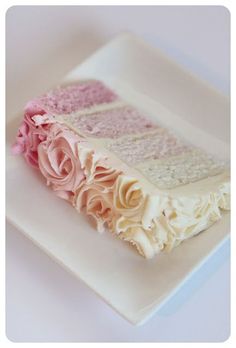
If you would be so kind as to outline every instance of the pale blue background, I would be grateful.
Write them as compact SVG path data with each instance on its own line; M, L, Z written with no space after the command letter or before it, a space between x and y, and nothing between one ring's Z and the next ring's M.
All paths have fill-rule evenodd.
M134 327L119 316L83 284L62 269L14 228L7 225L7 337L14 341L139 341L222 341L228 338L230 330L230 276L229 243L225 244L221 250L149 321L143 327ZM141 36L153 45L160 48L184 66L225 93L229 93L230 76L229 65L229 34L230 14L225 7L193 7L123 7L69 7L63 8L51 7L12 7L7 14L7 118L13 117L14 113L23 108L26 101L55 84L66 73L114 35L123 30L129 30Z

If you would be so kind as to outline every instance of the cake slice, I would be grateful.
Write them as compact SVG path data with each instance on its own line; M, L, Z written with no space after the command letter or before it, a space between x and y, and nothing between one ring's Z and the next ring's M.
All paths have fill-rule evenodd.
M225 163L182 139L155 122L132 106L126 103L115 93L99 81L88 80L60 87L26 104L24 118L18 132L16 142L13 146L13 153L22 153L29 164L40 170L47 183L58 196L67 200L79 212L83 212L94 220L99 232L107 229L119 238L134 244L140 254L147 258L151 258L161 251L169 251L186 239L195 235L204 230L220 219L224 211L230 209L230 187L229 170Z

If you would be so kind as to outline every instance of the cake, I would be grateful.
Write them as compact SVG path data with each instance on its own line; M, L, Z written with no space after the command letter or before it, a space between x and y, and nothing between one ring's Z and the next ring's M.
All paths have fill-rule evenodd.
M123 100L112 90L99 81L93 80L86 80L67 85L61 86L26 104L23 120L19 128L15 143L12 148L14 154L23 154L27 162L41 172L47 185L60 197L68 201L78 212L82 212L91 218L99 232L109 231L115 236L134 245L139 253L147 258L151 258L158 253L171 250L185 240L203 231L221 218L225 211L230 210L230 186L229 169L227 164L193 145L187 140L181 138Z

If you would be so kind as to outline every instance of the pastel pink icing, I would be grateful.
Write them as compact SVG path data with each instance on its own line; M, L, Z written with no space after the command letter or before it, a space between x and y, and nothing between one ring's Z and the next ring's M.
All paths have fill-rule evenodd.
M74 194L78 187L85 177L79 158L78 149L78 143L83 141L83 139L67 128L62 125L56 123L51 126L46 140L40 143L38 147L38 157L39 169L47 181L47 185L51 186L54 191L56 191L57 195L69 201L73 201Z
M47 123L43 123L40 125L36 125L34 120L31 118L35 115L41 115L45 114L45 111L33 102L29 102L26 106L23 120L18 130L16 140L12 147L12 154L24 154L27 162L34 167L38 168L38 154L37 149L39 144L46 139L50 126L51 125Z
M126 107L117 108L88 115L73 117L73 125L82 132L86 135L90 137L103 138L115 138L119 137L123 135L141 133L158 128L158 126L150 121L149 119L143 116L135 109L129 106L124 106Z

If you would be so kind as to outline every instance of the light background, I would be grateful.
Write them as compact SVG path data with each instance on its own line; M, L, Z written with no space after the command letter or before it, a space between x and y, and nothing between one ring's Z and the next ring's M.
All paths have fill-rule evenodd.
M136 33L153 45L158 47L181 64L225 93L229 93L230 80L229 61L230 14L226 8L214 6L202 6L110 7L71 7L31 7L21 6L10 8L7 14L7 118L13 117L16 112L22 109L27 100L43 92L55 84L70 70L117 33L126 30ZM14 341L150 341L221 341L227 339L230 330L229 317L229 244L225 245L207 264L160 312L142 327L134 327L121 318L82 283L67 273L11 226L7 225L6 292L7 332L8 338Z

